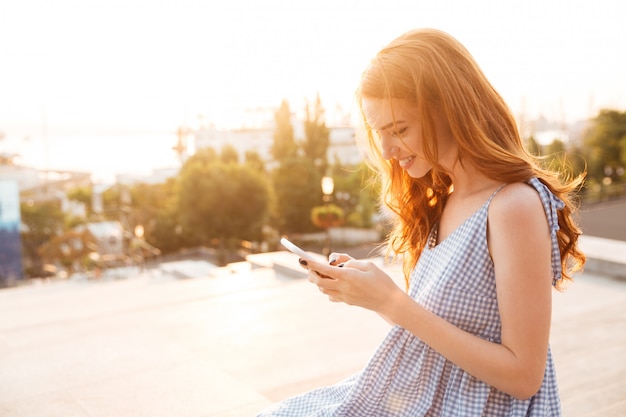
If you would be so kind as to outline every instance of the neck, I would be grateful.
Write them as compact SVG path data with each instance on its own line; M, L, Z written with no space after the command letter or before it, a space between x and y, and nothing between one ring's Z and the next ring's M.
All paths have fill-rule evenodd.
M487 176L481 172L471 163L463 163L457 162L453 168L451 173L451 177L454 188L454 194L458 197L465 197L476 193L499 184L499 182Z

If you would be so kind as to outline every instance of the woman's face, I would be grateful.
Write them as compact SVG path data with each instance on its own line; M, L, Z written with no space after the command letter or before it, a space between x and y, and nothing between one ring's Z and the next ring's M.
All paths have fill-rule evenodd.
M362 109L368 124L379 136L382 155L386 160L396 159L400 167L405 170L412 178L421 178L431 170L432 166L424 157L423 148L424 140L436 140L439 156L439 163L446 168L452 168L457 157L457 148L449 129L441 117L435 116L435 122L436 138L422 138L422 130L418 115L417 106L403 99L376 99L362 98Z

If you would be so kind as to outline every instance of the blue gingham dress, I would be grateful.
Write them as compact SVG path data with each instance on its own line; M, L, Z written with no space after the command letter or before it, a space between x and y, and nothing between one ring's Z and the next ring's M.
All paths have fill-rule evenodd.
M451 417L486 416L529 417L562 416L552 355L549 350L543 383L539 391L530 399L518 400L477 379L449 361L405 329L395 325L390 331L364 369L359 373L333 386L318 389L286 400L262 412L259 416L290 417L313 416L335 416L363 417L404 416L408 417L433 416ZM497 343L501 343L501 324L497 302L494 269L487 247L487 226L488 208L494 193L485 204L444 240L437 245L427 245L411 275L409 294L420 304L460 328L484 339ZM553 284L561 278L560 255L556 235L558 229L557 210L563 208L563 202L557 198L537 178L528 181L538 192L544 207L552 236L552 254ZM430 241L436 239L433 232Z

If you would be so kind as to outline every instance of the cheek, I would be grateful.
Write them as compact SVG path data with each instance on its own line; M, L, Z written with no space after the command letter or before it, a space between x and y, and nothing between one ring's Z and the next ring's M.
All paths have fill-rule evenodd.
M420 134L412 134L412 135L405 137L403 140L404 145L413 153L418 157L423 158L424 156L423 143L422 138Z
M455 141L451 138L445 138L440 140L438 144L438 148L440 157L440 159L449 163L453 162L457 157L458 153L457 145Z

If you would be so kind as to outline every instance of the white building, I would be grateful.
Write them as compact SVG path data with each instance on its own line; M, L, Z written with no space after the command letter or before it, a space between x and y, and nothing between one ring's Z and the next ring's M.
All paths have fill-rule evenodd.
M196 150L209 147L213 148L219 153L224 146L229 145L236 150L242 159L246 151L256 151L265 162L272 162L271 148L274 142L274 127L232 130L219 130L212 126L202 126L193 132L194 146ZM355 141L355 128L348 126L343 127L330 127L329 138L328 160L331 164L336 158L343 164L357 164L362 158ZM302 123L294 124L294 135L297 141L304 140L304 133L302 128L298 129L295 127L303 124Z
M43 170L17 165L10 163L0 164L0 176L3 180L14 181L18 184L21 202L37 201L60 201L63 210L74 213L82 209L75 204L69 201L66 196L68 191L72 190L78 187L91 187L91 174L87 172L52 170Z

